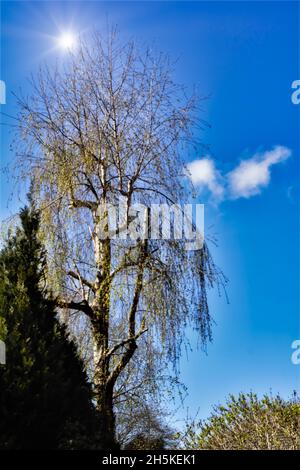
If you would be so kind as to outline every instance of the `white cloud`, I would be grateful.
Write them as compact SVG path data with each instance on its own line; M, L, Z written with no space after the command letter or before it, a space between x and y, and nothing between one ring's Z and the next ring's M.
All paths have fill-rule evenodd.
M207 157L193 161L187 165L188 174L193 184L201 190L208 189L212 193L214 197L218 198L222 198L224 191L223 185L221 183L221 178L220 173L216 170L215 165L213 160Z
M217 169L213 160L208 156L201 159L195 160L187 165L188 175L194 185L201 191L206 190L210 191L215 201L220 201L226 197L232 199L243 198L247 198L261 193L262 189L268 186L271 177L270 168L274 165L284 161L291 156L291 150L283 146L276 146L271 150L255 154L250 158L242 161L231 171L223 176Z
M256 154L251 158L247 160L243 160L234 170L227 174L228 188L230 195L234 199L242 197L247 198L259 194L264 187L268 186L271 177L270 172L271 166L281 162L289 158L291 154L291 150L282 146L275 146L272 150Z

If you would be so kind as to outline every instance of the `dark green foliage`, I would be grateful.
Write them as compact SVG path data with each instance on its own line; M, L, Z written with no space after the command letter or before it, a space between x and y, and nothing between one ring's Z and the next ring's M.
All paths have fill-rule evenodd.
M266 395L260 400L255 393L241 394L237 397L230 396L225 406L217 406L208 420L197 424L191 423L182 439L184 446L189 449L232 450L300 450L300 398L296 394L289 400L285 400L278 396L273 397Z
M69 340L65 327L57 320L53 300L48 296L45 286L45 258L42 246L38 238L39 216L34 209L25 208L20 212L21 226L14 235L10 236L0 254L0 337L6 344L6 366L0 366L0 449L26 449L85 448L95 446L95 433L97 421L92 401L91 390L81 361L78 357L75 344Z

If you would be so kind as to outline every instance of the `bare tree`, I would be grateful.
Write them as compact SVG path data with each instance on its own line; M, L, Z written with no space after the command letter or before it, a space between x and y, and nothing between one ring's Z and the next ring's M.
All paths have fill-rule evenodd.
M207 287L219 281L219 275L205 244L202 250L187 251L182 240L151 240L146 238L133 240L101 236L108 205L117 203L122 196L128 216L134 203L164 203L168 205L185 201L187 197L184 167L181 155L188 144L196 144L192 130L198 126L196 100L185 96L184 90L173 82L171 66L167 57L147 50L139 50L134 43L121 44L113 31L105 41L97 32L87 41L82 40L76 51L70 54L64 65L57 65L54 69L42 68L36 78L32 79L32 96L19 97L22 140L18 152L22 175L30 176L34 181L35 197L42 213L43 238L48 247L49 275L57 300L57 307L83 315L90 326L93 344L94 384L97 406L103 415L103 434L107 448L114 443L115 421L113 406L113 394L117 380L121 377L134 354L139 342L144 345L143 336L147 335L149 355L153 347L164 357L176 364L187 324L193 321L203 343L211 338L211 323L206 294Z
M167 422L167 415L163 409L159 406L144 403L139 407L133 406L132 408L128 407L123 417L123 427L121 435L117 437L122 446L125 450L162 450L168 448L174 448L177 444L177 433Z

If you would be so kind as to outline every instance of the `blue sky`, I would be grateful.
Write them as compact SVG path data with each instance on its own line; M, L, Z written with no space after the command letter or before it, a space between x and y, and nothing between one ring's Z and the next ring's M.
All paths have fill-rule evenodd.
M295 389L300 389L300 367L291 363L291 342L300 337L299 304L299 107L291 102L291 82L300 78L299 63L299 2L168 2L52 2L10 2L2 2L1 75L7 86L7 103L1 110L11 115L17 113L11 91L28 90L26 79L43 62L53 63L63 53L54 48L55 38L63 31L71 29L75 32L105 28L106 22L117 23L124 37L133 36L140 42L152 43L178 60L175 73L176 79L190 88L196 83L202 95L209 98L203 102L202 117L212 126L201 133L201 139L208 148L186 156L188 161L200 161L200 168L206 168L205 176L199 176L195 165L193 177L198 186L201 201L205 202L206 230L218 237L218 248L212 248L216 261L229 279L228 292L230 303L211 292L211 312L215 320L213 343L208 348L207 355L195 349L188 359L182 358L182 378L190 390L186 403L192 416L199 408L199 416L207 416L213 404L223 401L227 394L252 390L261 393L273 390L287 396ZM1 218L14 212L20 204L16 199L6 208L11 184L2 176L1 197ZM9 126L1 125L1 165L11 161ZM13 122L3 116L2 123ZM281 145L271 154L265 153ZM178 418L186 413L180 410Z

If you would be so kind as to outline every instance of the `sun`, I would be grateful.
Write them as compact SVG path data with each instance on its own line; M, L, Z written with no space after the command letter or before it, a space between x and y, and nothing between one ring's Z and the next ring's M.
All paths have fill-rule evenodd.
M58 46L62 49L67 50L71 50L75 47L76 43L76 37L74 33L70 32L65 32L61 34L58 39Z

